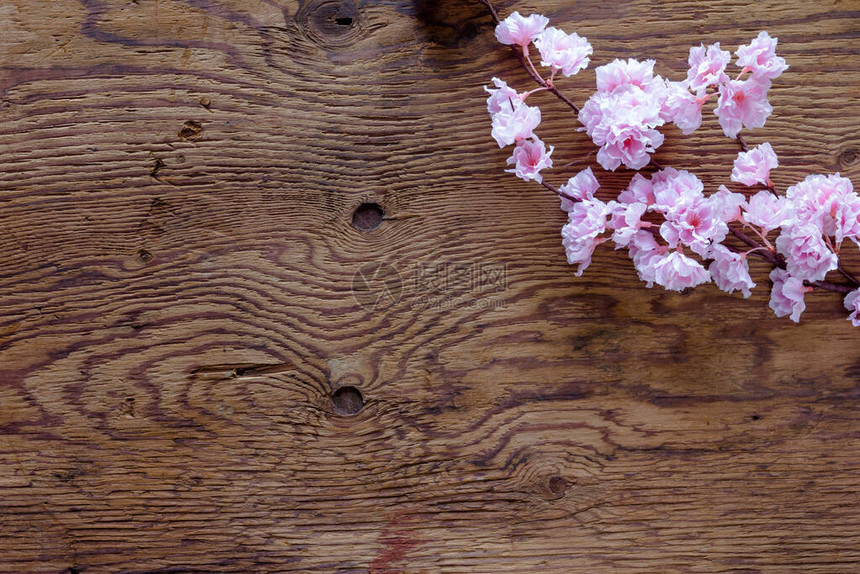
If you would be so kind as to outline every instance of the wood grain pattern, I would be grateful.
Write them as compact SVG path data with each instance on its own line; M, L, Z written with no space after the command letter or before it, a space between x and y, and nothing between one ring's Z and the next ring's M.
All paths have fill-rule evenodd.
M0 572L407 572L860 572L860 338L835 294L812 294L800 326L774 317L767 307L766 266L753 269L760 287L748 301L706 286L684 295L643 287L623 253L602 249L581 279L565 264L559 233L564 217L553 196L501 172L507 154L491 141L481 88L494 74L525 87L527 76L493 39L489 16L477 1L342 0L2 0L0 15ZM498 1L501 13L540 11L593 41L595 65L620 57L654 57L660 74L682 77L689 45L718 41L732 49L766 28L792 67L771 89L775 113L749 141L771 141L781 160L773 180L782 189L811 173L840 171L860 184L859 2L635 0L630 2ZM721 136L712 116L686 139L673 128L656 157L661 163L694 170L710 190L727 181L737 144ZM556 146L557 184L594 161L594 150L564 105L545 98L542 138ZM372 232L355 229L352 215L362 202L381 205L385 218ZM562 83L574 101L584 102L595 80L591 70ZM621 189L630 172L600 173L604 188ZM332 398L344 386L358 389L358 397Z

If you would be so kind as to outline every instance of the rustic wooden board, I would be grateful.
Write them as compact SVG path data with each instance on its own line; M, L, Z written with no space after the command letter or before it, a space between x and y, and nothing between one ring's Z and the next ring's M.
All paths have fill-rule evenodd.
M602 249L582 279L565 263L559 233L565 218L552 194L501 172L507 153L492 142L481 89L493 73L525 88L527 76L492 36L491 20L477 1L1 0L0 22L0 572L821 572L860 572L860 337L834 294L812 294L801 325L771 316L765 266L754 267L760 288L749 301L706 286L684 295L643 287L623 253ZM689 45L718 41L732 49L767 28L792 67L771 89L775 113L749 141L771 141L782 162L773 179L782 189L811 173L840 171L860 184L860 2L753 1L499 1L501 12L539 10L593 41L596 65L618 57L656 57L658 73L681 78ZM702 130L688 139L672 128L657 160L696 171L710 190L727 181L736 147L708 116ZM557 146L555 184L594 161L594 150L564 106L546 97L542 137ZM386 216L377 230L360 231L352 215L363 201L381 204ZM561 84L578 103L589 95L595 77L590 70ZM631 174L596 171L605 188L620 189ZM337 388L359 388L365 406L354 416L349 394L332 399Z

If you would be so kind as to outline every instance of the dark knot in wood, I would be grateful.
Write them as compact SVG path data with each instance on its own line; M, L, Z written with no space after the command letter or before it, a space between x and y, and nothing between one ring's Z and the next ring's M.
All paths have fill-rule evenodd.
M365 232L377 229L382 223L384 216L384 211L377 203L362 203L353 214L352 223L358 229Z
M351 416L359 413L364 406L364 400L362 394L356 387L350 386L344 386L337 389L332 395L332 404L334 411L338 414L345 416Z
M312 0L304 4L297 15L297 20L309 37L318 44L332 47L349 45L359 37L362 29L359 9L352 0Z
M844 169L854 165L860 160L860 151L855 148L848 148L841 152L837 160L838 167L841 169Z

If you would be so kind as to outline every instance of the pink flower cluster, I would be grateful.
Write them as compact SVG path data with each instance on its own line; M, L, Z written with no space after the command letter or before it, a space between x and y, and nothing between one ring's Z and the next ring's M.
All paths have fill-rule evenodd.
M739 291L748 298L754 286L747 260L751 254L772 263L770 307L777 316L788 316L796 323L806 308L805 295L818 288L841 292L852 324L860 327L860 281L841 267L839 255L847 239L860 247L860 198L849 180L837 174L810 176L778 195L770 174L780 163L770 143L763 143L749 150L744 142L731 170L731 182L759 189L747 196L724 187L706 195L703 183L691 172L665 166L649 177L636 172L623 191L610 201L596 197L601 185L590 168L583 169L558 189L543 181L541 172L552 167L553 146L548 147L534 133L541 121L540 109L525 102L535 92L551 90L576 111L586 133L599 148L596 161L606 170L615 170L622 165L637 171L652 162L651 155L665 140L659 128L672 122L686 135L701 127L703 104L715 94L718 100L714 111L725 135L735 138L741 129L762 128L772 109L766 97L772 81L789 67L776 53L777 40L762 31L750 44L739 47L735 53L740 71L733 79L725 72L732 56L717 43L690 48L687 75L683 81L670 81L654 73L654 60L617 59L596 69L596 91L580 109L558 93L553 83L558 72L567 77L586 68L593 50L586 39L548 26L548 19L540 15L521 16L517 11L496 26L496 38L514 49L540 87L522 94L495 77L486 104L492 119L492 135L500 147L515 145L506 170L527 181L534 180L558 193L568 220L560 232L567 259L579 277L591 264L596 247L611 240L616 249L626 249L641 280L650 287L655 284L677 292L711 282L725 292ZM540 51L541 65L551 69L550 78L542 78L528 55L531 43ZM825 282L829 273L838 272L853 283L852 287Z
M778 317L788 315L796 322L805 308L804 295L814 289L811 285L838 268L838 249L846 238L860 245L860 198L849 180L837 174L827 176L813 175L789 189L786 196L778 196L768 190L760 191L749 199L722 186L716 193L705 196L702 183L693 173L668 167L647 178L637 173L615 200L605 202L594 197L599 185L590 168L582 171L561 188L562 193L578 201L563 198L561 208L568 212L568 222L562 229L562 241L569 263L578 265L577 277L589 266L594 248L611 239L617 248L627 248L639 277L651 287L655 283L671 290L679 291L712 281L725 292L741 291L747 298L755 285L750 276L746 253L722 244L729 233L729 224L736 223L761 237L774 253L781 256L784 268L778 267L769 275L773 284L770 305ZM738 155L735 165L744 174L757 174L750 185L769 180L770 167L778 161L769 144ZM844 306L853 312L849 318L860 327L860 296L857 290L846 297ZM774 248L765 236L777 229L781 229Z
M639 169L650 163L650 156L663 142L664 137L656 128L665 123L665 115L661 114L665 97L665 86L661 77L653 75L654 60L642 62L630 59L626 61L618 60L596 69L597 79L597 91L586 103L579 114L579 119L596 145L600 146L597 157L598 162L606 169L613 170L622 164L633 169Z
M508 171L527 181L542 181L540 170L552 167L552 146L547 150L546 146L534 133L541 120L540 109L525 103L530 93L519 93L497 78L492 78L495 88L484 87L490 95L487 101L487 108L492 120L492 135L501 149L511 144L516 146L507 164L515 166ZM587 67L592 48L586 39L575 34L567 34L555 28L546 28L548 19L540 15L521 16L517 11L496 26L495 37L503 44L520 47L527 59L529 45L533 43L539 50L541 57L541 65L551 68L553 77L559 71L565 76L572 75Z
M686 136L701 126L703 103L712 96L707 93L713 87L719 96L715 112L727 137L736 137L742 126L751 129L763 126L772 109L767 99L767 93L772 79L779 76L787 67L784 60L775 54L777 40L762 31L750 45L741 46L736 52L741 72L734 80L724 72L731 58L729 51L720 50L720 43L690 48L687 78L681 82L674 82L653 74L654 61L618 60L597 68L597 92L589 98L578 117L585 130L599 148L597 160L605 169L615 170L622 164L631 169L640 169L650 162L650 156L663 142L663 135L656 129L668 122L675 123ZM743 81L740 77L751 71L751 76Z
M648 178L636 173L628 186L616 199L606 203L588 194L580 202L563 204L562 209L567 208L569 220L562 230L563 243L569 263L579 265L576 275L580 275L589 266L594 247L611 238L617 248L627 248L639 276L650 287L655 283L671 290L680 291L714 280L718 287L727 291L742 290L747 297L754 284L750 278L745 256L731 251L719 243L728 235L728 223L739 219L744 200L742 195L724 190L708 197L704 195L702 182L692 173L667 167ZM570 180L568 187L582 187L582 181L592 178L589 168ZM702 262L713 261L707 269Z
M691 47L688 60L689 68L686 80L682 83L684 88L691 90L695 93L695 100L700 106L711 96L707 93L710 88L715 88L718 95L718 103L714 111L726 136L735 138L742 128L753 129L762 127L773 110L766 97L772 80L780 76L788 67L784 59L776 55L777 39L770 36L763 30L749 45L742 45L736 51L736 66L741 67L740 73L733 79L726 74L725 69L731 59L730 52L721 49L719 42L709 46ZM746 79L742 79L747 72L751 75Z

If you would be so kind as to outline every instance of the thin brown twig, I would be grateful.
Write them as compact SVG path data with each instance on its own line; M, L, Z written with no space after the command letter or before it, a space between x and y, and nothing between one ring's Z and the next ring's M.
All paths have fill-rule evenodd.
M662 171L664 168L664 166L652 157L648 163L658 171Z
M815 282L810 282L809 285L822 289L835 292L848 294L854 290L851 287L835 284L829 282L821 281L817 281Z
M491 14L494 20L494 24L498 25L500 23L500 19L496 10L492 4L487 0L478 0L487 7Z
M860 280L850 272L844 268L840 261L837 265L837 269L843 276L857 285L860 285Z
M539 183L544 187L549 190L556 194L560 197L568 200L574 202L580 201L564 192L560 189L546 182L545 180L541 179Z

